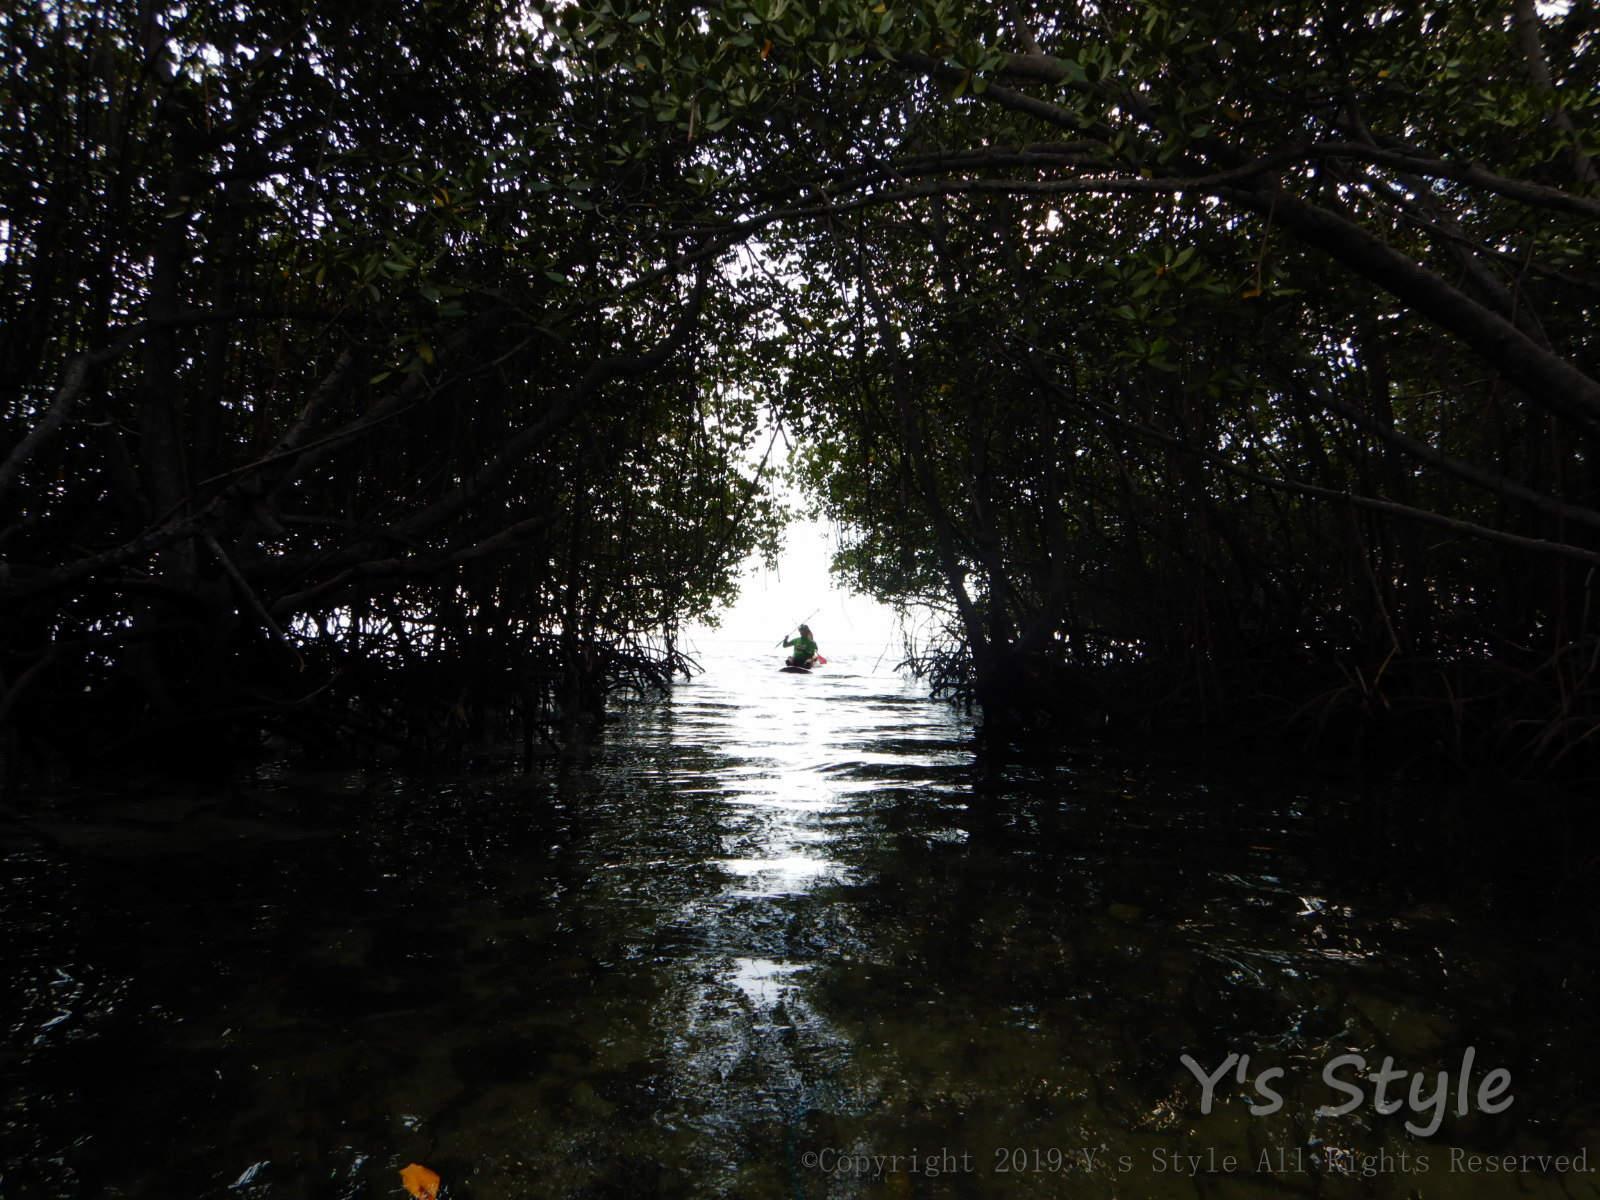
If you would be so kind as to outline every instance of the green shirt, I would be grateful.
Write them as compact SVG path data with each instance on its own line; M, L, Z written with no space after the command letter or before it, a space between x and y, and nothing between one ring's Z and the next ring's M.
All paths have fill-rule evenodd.
M813 640L802 635L792 639L785 639L783 643L785 647L793 646L795 651L794 658L799 659L808 659L816 657L818 649L817 643Z

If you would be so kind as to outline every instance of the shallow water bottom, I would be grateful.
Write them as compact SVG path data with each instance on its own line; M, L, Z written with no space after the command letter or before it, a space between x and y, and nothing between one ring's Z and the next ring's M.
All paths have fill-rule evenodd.
M9 1197L398 1197L400 1168L416 1161L440 1173L444 1197L1560 1197L1600 1195L1600 1116L1594 1097L1594 951L1580 916L1558 909L1562 850L1509 842L1488 854L1423 797L1401 813L1279 766L1157 767L1072 753L979 753L965 718L831 646L827 673L770 677L731 653L666 703L630 708L588 759L528 775L414 778L356 774L264 777L234 793L62 799L8 829L0 926L15 982L6 1013L0 1192Z

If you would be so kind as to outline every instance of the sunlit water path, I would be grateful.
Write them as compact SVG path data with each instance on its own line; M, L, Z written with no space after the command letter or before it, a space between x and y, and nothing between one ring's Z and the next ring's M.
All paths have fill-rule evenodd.
M417 1161L440 1173L448 1197L1418 1197L1596 1196L1600 1153L1593 937L1532 878L1482 872L1483 854L1441 825L1417 825L1283 767L1158 768L1070 753L976 753L968 720L876 662L881 648L830 648L831 666L810 676L779 675L770 647L724 644L669 702L623 706L602 747L566 770L443 779L360 775L269 777L235 795L155 793L132 805L74 801L4 828L7 865L0 922L8 963L0 1197L399 1197L398 1168ZM1426 1074L1425 1102L1447 1071L1448 1101L1375 1112L1372 1079L1342 1068L1363 1103L1340 1116L1317 1111L1348 1100L1322 1073L1345 1053ZM1216 1080L1210 1112L1187 1057ZM1510 1075L1501 1093L1476 1091L1495 1069ZM1471 1047L1466 1112L1458 1111L1460 1073Z

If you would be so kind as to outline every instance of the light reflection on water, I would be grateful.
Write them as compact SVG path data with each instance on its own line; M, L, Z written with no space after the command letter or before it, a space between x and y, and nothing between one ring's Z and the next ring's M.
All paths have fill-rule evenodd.
M850 954L849 941L814 914L821 906L809 895L824 885L849 885L852 871L834 855L838 827L876 786L859 775L869 765L913 766L907 755L873 749L885 733L917 737L946 750L966 732L964 720L948 709L926 703L909 682L835 649L829 666L807 677L772 672L770 657L752 650L708 661L708 674L677 689L658 735L665 746L738 753L739 763L719 772L722 889L697 897L667 922L704 929L714 970L692 969L673 1005L686 1022L673 1087L678 1096L700 1096L715 1115L703 1130L719 1164L690 1188L702 1194L826 1194L827 1178L803 1179L796 1158L797 1131L810 1110L823 1103L847 1112L856 1104L838 1078L854 1050L853 1036L814 1006L806 984L815 965ZM947 762L966 762L966 751L949 751ZM764 1125L765 1140L749 1140Z
M1387 851L1343 796L1281 773L1150 768L1058 753L977 753L966 719L842 647L811 677L780 674L767 647L725 647L665 704L625 706L604 745L572 767L492 778L384 779L348 775L267 782L232 798L152 796L131 807L79 806L10 831L1 929L20 988L5 1004L7 1101L0 1130L0 1194L7 1196L363 1197L397 1195L397 1168L416 1160L441 1172L450 1197L875 1197L880 1196L1327 1197L1594 1196L1587 1175L1448 1172L1449 1151L1570 1153L1596 1145L1593 947L1548 928L1505 920L1512 885L1461 877L1439 837L1395 830ZM1471 1044L1483 1063L1513 1070L1518 1101L1505 1115L1448 1115L1438 1136L1421 1140L1370 1109L1322 1118L1324 1063L1351 1050L1430 1072L1452 1067ZM1208 1115L1181 1054L1210 1068L1235 1051L1283 1072L1279 1114L1250 1115L1251 1089L1228 1082Z

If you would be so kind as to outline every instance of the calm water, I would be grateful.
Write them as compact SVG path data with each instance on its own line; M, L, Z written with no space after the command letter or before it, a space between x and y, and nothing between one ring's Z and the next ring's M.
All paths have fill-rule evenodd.
M861 653L831 646L832 666L809 677L778 674L769 648L728 645L668 702L624 708L605 745L567 771L421 780L371 774L264 779L236 794L171 794L69 806L8 827L0 929L8 967L0 1196L45 1197L322 1198L402 1196L397 1169L416 1161L441 1173L446 1197L1583 1197L1600 1195L1593 929L1560 898L1578 863L1570 838L1543 853L1514 815L1486 837L1439 800L1401 795L1363 803L1304 772L1247 763L1161 768L1081 754L975 754L967 721ZM1408 1074L1386 1084L1400 1111L1374 1110L1375 1080L1337 1059L1349 1053ZM1508 1174L1503 1155L1578 1156L1578 1162L1519 1160ZM1216 1076L1210 1112L1197 1072Z

